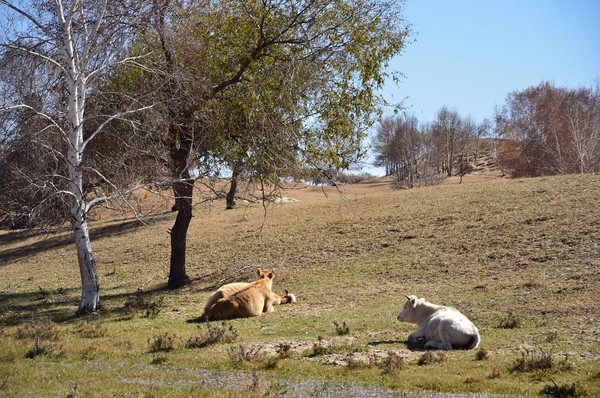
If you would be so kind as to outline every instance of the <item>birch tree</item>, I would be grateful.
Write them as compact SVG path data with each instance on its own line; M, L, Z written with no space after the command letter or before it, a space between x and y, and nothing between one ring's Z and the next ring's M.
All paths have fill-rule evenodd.
M128 192L112 184L100 169L90 167L86 161L86 155L91 144L112 121L122 120L146 106L136 104L113 115L97 115L93 129L85 129L90 124L86 114L86 103L100 77L113 65L129 61L123 57L131 27L142 13L143 2L113 2L97 0L11 1L0 0L0 10L4 17L0 24L0 58L2 62L1 80L4 91L0 108L2 112L2 135L6 144L11 149L24 133L33 150L48 161L48 166L35 175L24 165L17 173L40 193L40 203L51 202L63 207L73 233L81 279L82 293L77 314L95 313L100 305L100 284L89 234L88 215L94 206L105 201L124 196ZM91 177L113 189L106 191L91 193L86 181ZM22 121L30 119L37 122L25 130Z

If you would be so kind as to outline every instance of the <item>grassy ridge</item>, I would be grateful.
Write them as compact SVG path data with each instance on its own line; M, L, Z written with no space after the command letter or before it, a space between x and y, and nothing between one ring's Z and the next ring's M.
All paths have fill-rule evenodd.
M0 394L10 396L168 396L277 395L277 380L312 380L316 390L321 380L350 382L397 391L476 392L527 395L570 392L592 396L600 395L600 204L600 177L592 175L513 180L501 179L474 184L446 185L394 192L385 184L361 184L324 192L319 188L290 189L283 194L299 201L269 205L267 215L261 205L225 211L221 203L211 207L198 206L188 237L188 272L195 283L175 293L164 290L168 270L169 236L174 214L155 215L149 228L133 222L93 222L93 243L101 281L103 310L99 317L81 319L73 317L80 294L76 257L68 234L33 236L2 232L0 238ZM277 267L274 289L280 294L285 287L298 296L298 304L278 307L272 315L228 322L238 335L234 342L220 342L201 348L185 348L191 339L206 336L206 326L188 322L199 315L210 292L222 283L253 279L256 267ZM437 303L458 307L476 323L482 336L481 351L455 351L436 355L407 347L406 338L415 326L395 321L406 294L417 294ZM235 379L241 377L238 385L212 384L207 381ZM342 335L333 322L346 325L349 333Z

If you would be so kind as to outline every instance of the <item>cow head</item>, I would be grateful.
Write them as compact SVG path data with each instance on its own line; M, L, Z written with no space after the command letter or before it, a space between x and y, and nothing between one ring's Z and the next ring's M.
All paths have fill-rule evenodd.
M406 296L407 300L397 318L397 320L407 322L414 322L416 318L415 317L415 309L419 300L417 296L412 295Z
M267 278L269 279L273 279L275 272L275 270L267 270L257 269L257 274L259 279Z
M294 294L290 293L288 289L285 289L285 295L286 303L296 303L296 298Z

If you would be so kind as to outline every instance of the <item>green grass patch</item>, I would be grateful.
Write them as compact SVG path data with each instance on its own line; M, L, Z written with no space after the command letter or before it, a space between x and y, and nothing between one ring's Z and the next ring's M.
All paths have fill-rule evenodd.
M168 397L267 396L281 393L281 379L307 386L307 395L323 390L323 383L340 383L351 392L355 388L385 389L394 392L493 393L520 396L600 396L600 379L597 368L600 350L600 310L597 299L600 288L600 176L587 175L515 180L501 179L474 184L447 185L396 191L378 184L345 187L344 196L309 187L284 193L299 202L270 205L266 220L261 205L227 213L222 207L197 206L188 236L187 271L194 283L174 292L164 289L168 274L169 234L175 215L163 215L148 227L124 229L106 213L90 226L107 231L93 240L101 287L102 307L98 316L74 317L80 294L78 263L69 233L30 235L0 231L0 396L155 396ZM482 339L479 349L442 352L408 348L407 337L417 326L395 320L408 293L423 296L435 303L455 306L478 326ZM279 295L287 288L299 298L296 304L276 306L274 311L259 317L204 324L195 323L212 291L225 282L254 280L255 268L277 268L273 288Z

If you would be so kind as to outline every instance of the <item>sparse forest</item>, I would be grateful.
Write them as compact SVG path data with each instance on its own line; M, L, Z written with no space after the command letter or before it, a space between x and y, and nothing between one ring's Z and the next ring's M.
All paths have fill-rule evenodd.
M442 106L433 122L422 122L409 114L402 114L384 119L378 127L373 142L377 166L385 167L387 175L394 175L398 181L410 188L416 185L427 185L453 175L461 176L472 172L482 156L490 158L501 174L513 177L526 177L600 172L600 87L597 81L594 86L575 88L557 87L548 82L542 82L537 86L508 94L505 105L494 114L495 125L487 119L478 125L463 117L457 112Z

